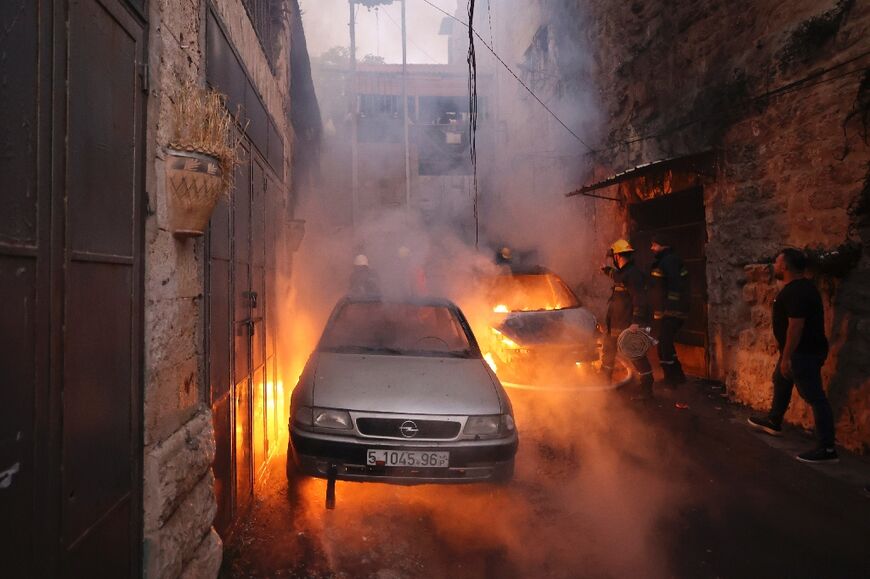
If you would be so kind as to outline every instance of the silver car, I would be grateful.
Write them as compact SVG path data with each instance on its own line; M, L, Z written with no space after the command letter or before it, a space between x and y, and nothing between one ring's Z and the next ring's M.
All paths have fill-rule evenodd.
M542 267L516 267L487 279L487 296L493 311L489 336L481 336L484 349L491 356L490 360L508 387L523 385L536 389L556 377L559 383L587 385L588 381L581 378L586 375L577 371L589 369L599 359L597 322L593 314L581 305L575 294L558 275Z
M484 481L503 482L512 478L518 439L510 401L499 381L483 359L477 343L463 314L452 302L437 300L396 303L345 298L336 305L317 347L309 359L291 398L288 458L288 477L293 467L304 474L327 479L331 471L338 479L389 482L407 484L443 482L448 483Z

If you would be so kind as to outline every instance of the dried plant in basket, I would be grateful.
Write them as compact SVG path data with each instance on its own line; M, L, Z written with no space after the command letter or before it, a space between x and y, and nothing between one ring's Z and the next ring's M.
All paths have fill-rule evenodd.
M239 140L234 129L236 119L226 108L226 97L218 92L191 84L184 84L179 90L173 103L173 135L168 144L167 159L167 174L171 227L177 236L184 237L201 235L206 227L212 211L220 196L228 192L233 184L234 169L239 160Z
M168 146L176 150L195 152L214 157L218 160L227 189L232 185L234 167L239 161L239 147L240 139L235 136L234 127L238 113L234 117L228 110L226 104L226 96L212 89L207 89L188 83L181 86L174 101L173 120L173 135Z

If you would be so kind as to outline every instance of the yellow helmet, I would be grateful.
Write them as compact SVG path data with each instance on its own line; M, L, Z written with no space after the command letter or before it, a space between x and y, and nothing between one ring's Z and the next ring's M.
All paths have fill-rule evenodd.
M614 255L622 253L633 252L634 250L630 243L624 239L620 239L611 244L611 250Z

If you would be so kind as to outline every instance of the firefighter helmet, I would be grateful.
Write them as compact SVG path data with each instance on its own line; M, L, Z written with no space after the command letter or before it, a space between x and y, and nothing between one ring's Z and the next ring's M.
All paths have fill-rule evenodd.
M611 250L614 255L618 254L623 253L633 252L634 250L630 243L624 239L620 239L611 244Z
M506 262L512 260L513 254L512 250L509 246L505 246L500 249L499 254L499 258Z

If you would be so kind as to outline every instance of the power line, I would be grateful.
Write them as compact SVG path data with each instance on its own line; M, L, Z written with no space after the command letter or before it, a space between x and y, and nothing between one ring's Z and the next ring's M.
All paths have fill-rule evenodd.
M491 0L487 0L487 10L489 26L490 38L490 42L494 49L495 46L493 30L492 21Z
M613 150L620 147L658 138L679 131L699 122L725 117L725 113L732 112L748 105L771 98L829 83L854 74L870 70L866 67L859 67L835 76L811 82L833 71L844 67L870 55L870 50L862 53L844 61L810 74L804 77L763 93L740 100L734 105L713 113L688 119L661 131L617 142L611 145L590 151L596 153Z
M732 106L720 111L686 120L662 131L616 142L608 146L594 149L590 146L559 118L509 66L496 52L492 46L475 30L466 22L449 13L429 0L421 0L426 4L469 29L493 55L498 61L539 104L576 139L586 147L590 153L596 153L613 150L619 147L657 138L673 133L699 122L722 117L724 112L730 112L747 105L770 98L828 83L869 69L865 67L859 67L836 76L811 82L835 70L842 68L860 60L870 54L869 50L824 69L812 73L802 78L765 92L742 100Z
M478 110L477 77L477 69L476 52L472 27L468 26L469 33L468 37L469 43L467 59L469 72L469 81L468 85L469 95L470 154L473 171L473 213L475 224L475 248L479 243L479 198L476 141ZM468 0L467 11L469 22L473 22L475 9L475 0Z
M497 60L517 81L552 117L578 141L591 151L593 151L592 147L585 142L581 137L556 115L544 101L539 98L535 93L513 70L496 52L492 46L469 24L446 11L428 0L422 0L422 1L443 14L465 26L489 51Z
M412 39L408 38L408 42L413 46L425 56L434 64L438 64L438 61L413 41ZM385 7L384 12L390 21L401 31L401 26L396 22Z

